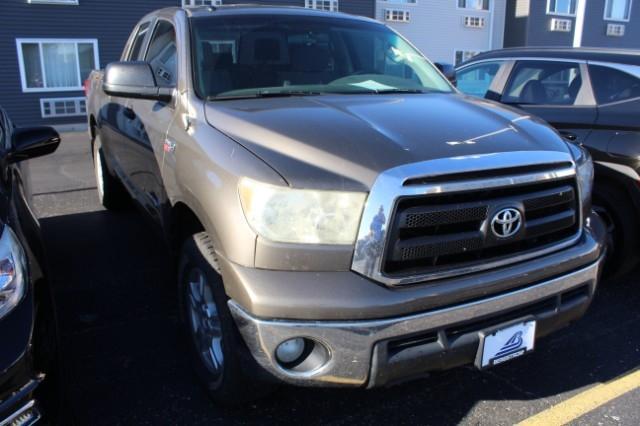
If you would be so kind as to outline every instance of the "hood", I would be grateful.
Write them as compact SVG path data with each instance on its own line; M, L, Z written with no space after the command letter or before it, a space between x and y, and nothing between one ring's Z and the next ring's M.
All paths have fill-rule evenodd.
M568 154L568 147L559 135L547 125L514 109L489 101L453 94L411 94L407 95L328 95L301 97L269 98L209 102L206 106L206 117L209 124L244 146L280 173L292 187L322 189L369 190L376 178L382 171L404 164L442 158L516 151L560 151Z

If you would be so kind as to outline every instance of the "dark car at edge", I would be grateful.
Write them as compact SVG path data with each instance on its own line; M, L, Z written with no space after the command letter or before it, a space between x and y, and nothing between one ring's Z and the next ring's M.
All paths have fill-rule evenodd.
M60 141L58 133L49 127L15 128L5 113L0 107L0 375L0 426L30 425L42 420L51 423L58 423L62 398L59 386L59 363L56 320L52 291L46 277L46 265L39 225L30 205L30 190L27 159L51 153L56 149Z

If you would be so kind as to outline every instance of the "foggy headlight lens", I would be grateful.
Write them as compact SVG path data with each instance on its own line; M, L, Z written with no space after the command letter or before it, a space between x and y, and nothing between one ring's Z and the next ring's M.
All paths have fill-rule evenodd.
M25 291L25 254L14 233L8 226L4 226L0 240L0 319L7 314L19 303L23 296Z
M267 184L245 178L240 181L239 192L243 211L250 225L257 234L272 241L281 242L317 244L354 244L366 196L366 193L350 192L305 190L295 189Z

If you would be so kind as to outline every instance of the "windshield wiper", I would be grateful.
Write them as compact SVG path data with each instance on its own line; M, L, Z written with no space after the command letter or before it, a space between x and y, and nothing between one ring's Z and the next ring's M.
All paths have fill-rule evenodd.
M289 97L300 96L314 96L321 95L321 92L315 91L260 91L252 93L223 95L211 96L207 97L207 101L234 100L241 99L264 98Z
M411 89L397 88L393 88L391 89L387 89L375 90L371 93L376 94L392 94L397 93L416 94L420 94L427 93L427 91L422 89Z
M337 91L331 91L326 93L340 94L349 95L360 95L364 94L368 95L391 94L419 94L432 93L432 90L418 89L389 88L391 89L381 89L359 90L355 91L351 90Z

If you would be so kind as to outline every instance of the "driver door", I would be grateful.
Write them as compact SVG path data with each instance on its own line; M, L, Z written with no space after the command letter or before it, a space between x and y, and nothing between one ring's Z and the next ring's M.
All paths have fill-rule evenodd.
M167 102L139 99L130 99L130 106L139 124L138 128L134 131L129 133L130 138L129 143L132 156L132 162L135 166L135 171L129 176L134 187L138 201L156 221L160 222L162 217L161 210L166 201L166 196L163 186L159 167L161 163L168 130L176 114L174 102ZM143 60L149 63L153 71L158 86L170 88L176 87L178 77L176 32L172 23L160 18L156 22Z

